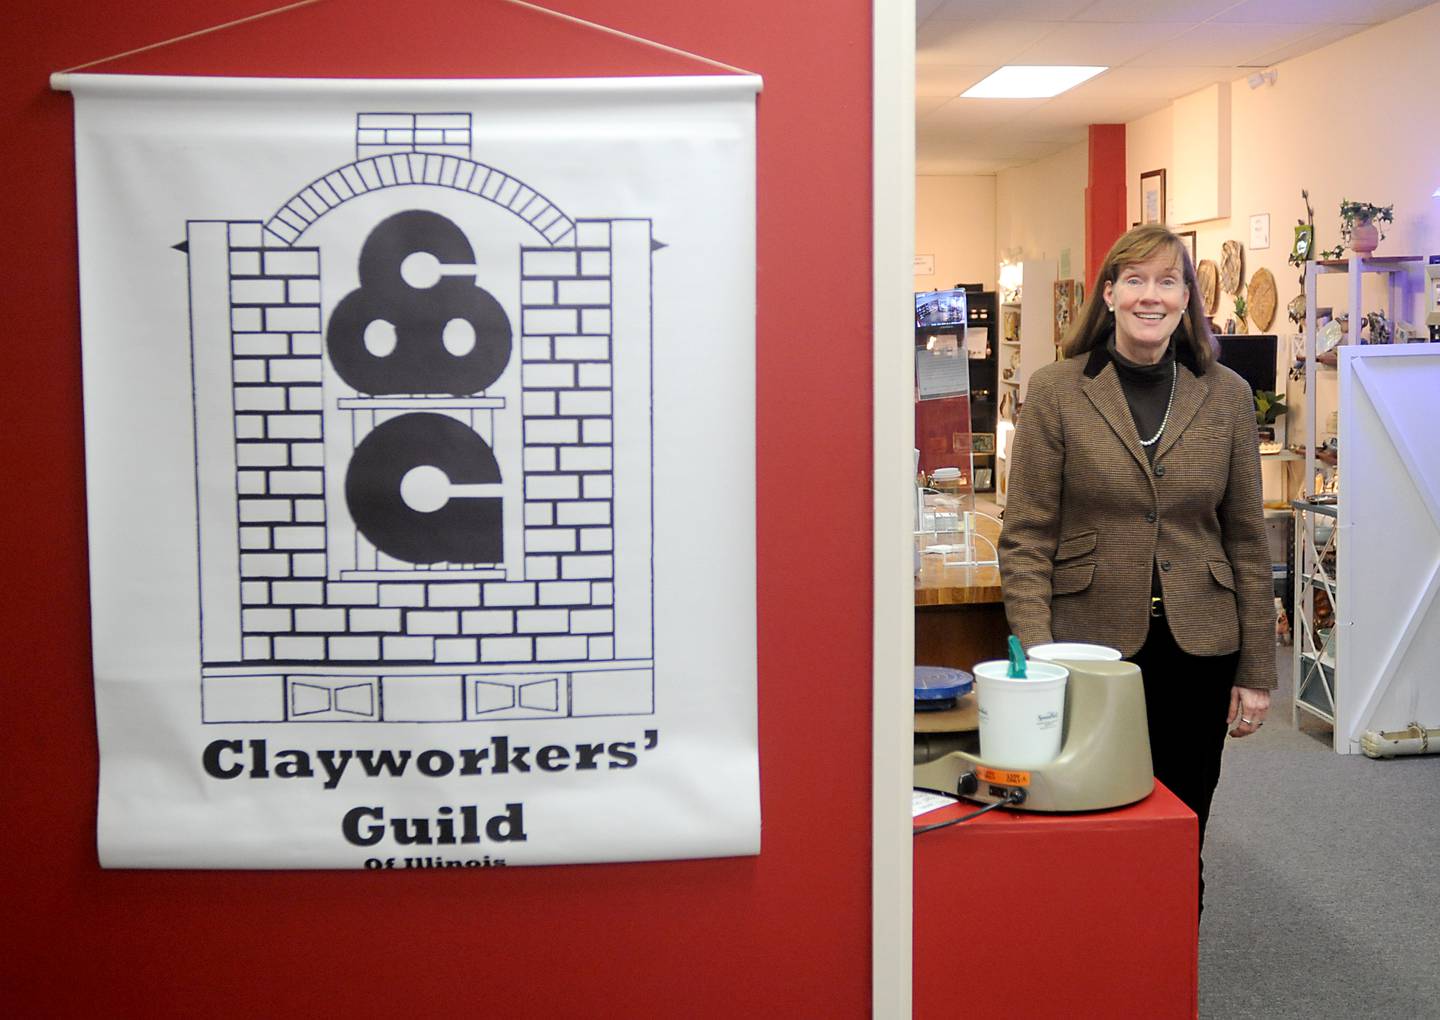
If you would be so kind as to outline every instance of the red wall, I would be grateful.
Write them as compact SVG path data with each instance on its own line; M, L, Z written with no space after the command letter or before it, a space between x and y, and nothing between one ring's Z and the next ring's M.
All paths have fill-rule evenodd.
M555 7L764 74L759 106L758 449L760 708L763 850L759 858L463 873L243 873L101 871L94 850L97 757L90 663L70 97L47 90L48 72L266 9L264 0L97 5L89 0L10 4L3 92L6 320L3 419L3 610L0 614L0 757L6 828L0 847L9 951L0 955L0 1009L21 1016L575 1015L601 1007L634 1016L861 1016L869 1013L870 437L870 4L861 0L806 4L737 0L700 7L649 0L552 0ZM270 75L473 76L704 72L702 67L487 0L431 0L410 27L389 0L326 0L316 6L106 66L104 70ZM824 292L828 315L818 327L809 303L788 300L799 291Z
M1125 146L1126 128L1124 124L1089 125L1088 181L1086 191L1086 264L1084 281L1087 287L1092 287L1106 255L1113 244L1127 229L1126 219L1127 195L1125 178L1126 156Z

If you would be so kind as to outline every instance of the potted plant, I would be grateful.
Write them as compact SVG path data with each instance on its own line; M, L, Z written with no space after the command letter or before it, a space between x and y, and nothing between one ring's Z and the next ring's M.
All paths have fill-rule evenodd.
M1385 236L1383 225L1393 223L1393 205L1379 206L1365 202L1354 202L1343 198L1340 207L1342 244L1329 252L1321 253L1325 257L1340 257L1347 246L1358 255L1367 255L1373 252Z
M1242 334L1248 333L1248 328L1246 322L1246 318L1248 310L1248 306L1245 297L1237 293L1234 304L1235 308L1235 320L1236 324L1235 333Z
M1274 442L1276 431L1274 426L1279 416L1285 414L1287 410L1283 397L1273 391L1265 390L1257 390L1254 397L1256 410L1256 417L1261 441Z

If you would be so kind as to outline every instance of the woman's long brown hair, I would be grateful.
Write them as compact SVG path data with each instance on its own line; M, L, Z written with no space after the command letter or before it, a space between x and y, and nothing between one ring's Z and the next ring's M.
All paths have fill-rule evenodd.
M1062 352L1066 358L1087 353L1105 341L1113 330L1112 318L1104 299L1104 284L1108 282L1114 285L1122 269L1148 261L1158 253L1168 251L1182 268L1184 280L1189 292L1189 300L1174 336L1188 345L1201 374L1216 361L1219 345L1214 339L1186 242L1164 225L1146 224L1131 229L1118 239L1107 254L1074 325L1063 341Z

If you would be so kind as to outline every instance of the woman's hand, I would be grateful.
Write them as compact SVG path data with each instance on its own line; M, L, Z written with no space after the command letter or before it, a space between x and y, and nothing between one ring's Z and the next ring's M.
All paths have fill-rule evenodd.
M1270 692L1267 690L1233 686L1231 696L1230 707L1227 723L1232 726L1228 734L1233 737L1243 737L1257 732L1263 724L1270 705Z

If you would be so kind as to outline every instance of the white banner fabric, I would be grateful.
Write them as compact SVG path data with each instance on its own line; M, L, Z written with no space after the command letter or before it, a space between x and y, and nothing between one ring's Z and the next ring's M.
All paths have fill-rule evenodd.
M471 867L741 855L759 852L754 485L755 77L494 81L337 81L74 76L93 639L101 765L98 840L106 867L319 868Z

